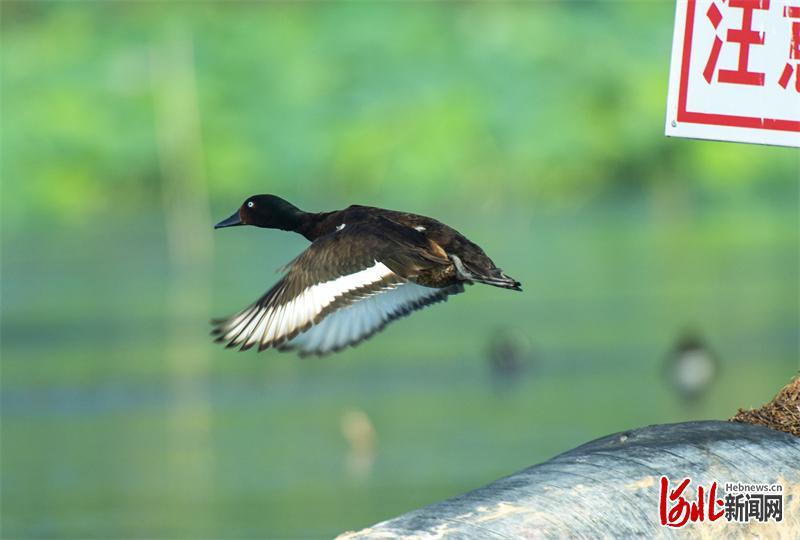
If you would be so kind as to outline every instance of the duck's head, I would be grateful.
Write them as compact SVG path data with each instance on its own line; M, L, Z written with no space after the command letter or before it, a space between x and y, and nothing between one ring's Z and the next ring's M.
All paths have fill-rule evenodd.
M245 225L286 230L294 230L297 226L302 214L300 210L283 199L273 195L264 194L251 196L228 218L217 223L214 227L216 229L235 226Z

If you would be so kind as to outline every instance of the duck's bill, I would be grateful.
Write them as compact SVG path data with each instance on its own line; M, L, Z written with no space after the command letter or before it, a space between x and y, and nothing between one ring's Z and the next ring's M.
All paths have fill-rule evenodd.
M221 221L214 226L215 229L218 229L228 227L244 225L243 224L238 210L232 215L226 219Z

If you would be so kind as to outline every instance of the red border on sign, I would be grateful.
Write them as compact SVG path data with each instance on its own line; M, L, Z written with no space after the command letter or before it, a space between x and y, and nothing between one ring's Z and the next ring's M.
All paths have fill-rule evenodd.
M678 121L701 124L740 127L773 130L800 132L800 121L716 114L687 111L687 105L689 70L696 0L688 0L684 36L677 116Z

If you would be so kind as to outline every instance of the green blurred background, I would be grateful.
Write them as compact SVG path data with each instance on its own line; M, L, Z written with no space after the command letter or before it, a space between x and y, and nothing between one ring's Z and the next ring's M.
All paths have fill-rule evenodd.
M12 2L2 1L2 537L296 538L329 537L474 488L604 434L647 424L731 416L739 406L755 406L770 398L798 369L799 277L798 186L800 155L795 149L669 139L663 133L674 3L670 2L538 2L522 3ZM526 288L522 294L482 286L401 321L361 346L321 360L269 352L241 354L214 346L208 336L208 318L233 312L256 298L278 278L274 270L305 248L305 239L286 233L245 228L212 232L211 227L253 193L276 193L312 212L363 203L434 215L471 237ZM671 352L693 333L717 360L718 375L687 398L665 375L680 358Z

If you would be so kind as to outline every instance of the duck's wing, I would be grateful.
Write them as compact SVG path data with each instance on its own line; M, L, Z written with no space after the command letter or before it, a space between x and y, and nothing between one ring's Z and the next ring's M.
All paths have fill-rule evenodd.
M277 347L281 350L298 350L301 356L312 355L323 355L340 350L349 346L354 346L367 339L384 328L391 322L434 303L446 301L448 296L464 292L463 284L459 283L443 288L428 287L409 281L386 289L358 300L331 313L317 324Z
M449 259L416 230L380 218L368 223L345 224L343 228L317 239L298 257L287 266L285 276L255 303L227 319L216 321L212 334L230 347L240 346L243 350L258 345L260 351L270 347L299 348L301 353L324 354L365 339L393 320L414 310L444 299L449 294L460 292L460 286L441 288L425 287L412 282L419 273L440 266L451 265ZM301 339L296 338L313 327L313 332Z

